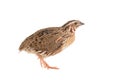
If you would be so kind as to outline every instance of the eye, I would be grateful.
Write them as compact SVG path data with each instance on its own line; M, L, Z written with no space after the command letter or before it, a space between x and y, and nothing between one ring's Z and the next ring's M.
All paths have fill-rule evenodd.
M77 22L73 23L76 25L77 25Z

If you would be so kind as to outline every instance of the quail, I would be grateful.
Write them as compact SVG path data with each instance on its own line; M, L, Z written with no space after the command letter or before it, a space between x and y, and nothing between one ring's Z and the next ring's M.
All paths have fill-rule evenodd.
M45 60L44 59L44 58L55 55L56 54L57 54L67 47L72 43L74 42L75 38L75 30L80 26L85 24L78 20L71 20L67 22L63 25L59 27L50 27L42 29L39 30L34 33L26 38L21 44L19 48L20 51L24 50L25 51L29 53L33 53L33 54L37 55L40 60L41 66L48 69L60 69L56 67L49 66Z

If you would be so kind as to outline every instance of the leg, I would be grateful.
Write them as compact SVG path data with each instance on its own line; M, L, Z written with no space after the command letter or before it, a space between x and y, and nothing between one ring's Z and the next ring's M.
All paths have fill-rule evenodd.
M52 67L47 64L44 60L42 56L37 54L38 58L40 59L41 67L43 67L49 69L60 69L56 67Z

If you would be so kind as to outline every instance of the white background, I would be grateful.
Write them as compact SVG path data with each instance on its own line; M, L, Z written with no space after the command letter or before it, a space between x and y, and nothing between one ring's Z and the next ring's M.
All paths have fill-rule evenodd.
M120 5L119 0L1 0L0 3L0 80L120 80ZM37 30L45 27L54 26L60 26L72 19L77 19L85 23L85 25L80 27L76 32L76 39L74 43L69 47L63 51L59 54L58 55L47 58L46 60L50 65L57 66L61 69L58 70L48 70L41 68L40 63L36 56L31 54L26 54L28 53L24 52L19 53L18 48L22 41L28 36Z

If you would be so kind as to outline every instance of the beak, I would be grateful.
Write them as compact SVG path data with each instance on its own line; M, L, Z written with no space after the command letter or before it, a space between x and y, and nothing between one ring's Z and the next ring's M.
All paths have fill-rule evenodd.
M80 22L81 25L84 25L84 23Z

